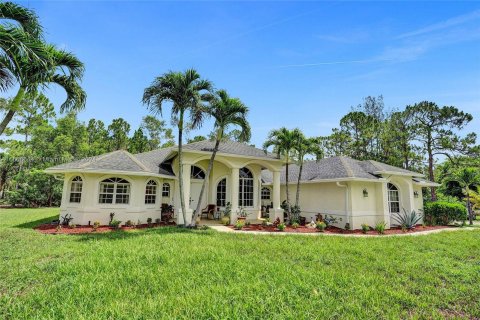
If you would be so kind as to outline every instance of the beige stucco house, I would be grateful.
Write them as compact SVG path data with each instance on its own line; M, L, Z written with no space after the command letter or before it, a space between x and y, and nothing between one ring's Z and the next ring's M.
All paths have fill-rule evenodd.
M134 155L122 150L49 168L45 171L64 181L60 215L71 214L75 224L88 224L97 221L107 224L111 212L115 212L115 218L124 222L128 220L144 223L149 218L155 219L160 218L162 204L174 205L174 218L177 224L184 224L181 210L178 177L178 152L176 146ZM317 161L306 162L302 176L300 203L302 214L309 222L316 214L331 215L337 218L337 226L342 227L348 222L352 228L360 228L362 223L373 225L378 221L384 221L390 226L392 213L401 210L422 210L422 187L432 185L419 174L373 161L359 161L345 157L335 157ZM232 208L231 223L235 223L239 210L244 209L249 213L247 220L257 221L266 214L272 220L278 218L283 219L281 203L285 198L285 169L282 161L271 154L245 144L230 141L221 143L207 186L207 191L202 203L202 208L212 203L220 211L230 202ZM191 222L192 213L196 206L214 142L202 141L184 145L184 173L183 178L187 208L187 223ZM291 164L290 169L290 188L291 200L295 197L298 166Z

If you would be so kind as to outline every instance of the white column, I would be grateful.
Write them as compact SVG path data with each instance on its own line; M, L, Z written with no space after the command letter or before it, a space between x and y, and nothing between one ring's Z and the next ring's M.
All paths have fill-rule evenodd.
M271 222L272 222L278 218L283 222L284 212L284 210L280 208L280 171L273 171L273 188L272 192L273 204L273 208L270 212L270 218Z
M388 195L387 182L382 182L381 185L381 190L382 190L381 194L383 201L383 213L384 221L386 224L386 228L390 228L390 221L391 221L389 209L388 200Z
M230 187L231 185L230 191L231 189L231 210L232 210L230 218L230 223L232 224L236 223L237 219L237 212L239 208L239 168L232 168L231 172Z
M183 164L183 182L184 198L186 210L186 220L184 223L183 218L182 210L180 202L180 194L178 194L178 205L177 224L191 224L193 210L191 209L190 208L190 185L191 165L189 164Z

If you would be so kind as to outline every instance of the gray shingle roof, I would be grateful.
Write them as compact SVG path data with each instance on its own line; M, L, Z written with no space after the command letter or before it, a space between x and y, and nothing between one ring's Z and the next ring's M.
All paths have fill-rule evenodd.
M122 150L116 151L101 155L87 158L55 166L47 169L47 172L51 170L55 171L66 170L100 170L113 170L137 172L148 172L148 170L144 164L139 161L132 155L126 151Z
M164 162L176 154L177 147L175 146L133 155L124 150L120 150L97 156L83 159L55 166L47 169L46 172L60 172L63 170L95 170L99 171L104 170L113 170L152 173L173 176L173 172L159 166ZM266 153L262 150L242 143L230 141L225 141L220 144L218 154L238 155L248 157L262 158L271 160L276 158L272 153ZM210 152L214 146L214 142L210 141L201 141L195 143L187 144L183 146L186 151L203 151Z
M265 153L264 150L243 143L232 141L222 141L219 146L218 154L222 154L238 155L242 156L259 158L272 159L278 159L274 154L270 153ZM197 142L188 144L183 146L184 150L205 151L209 152L213 150L215 141L205 140Z
M346 157L341 156L328 158L317 161L306 161L303 167L301 181L309 181L343 179L355 179L378 180L380 177L374 173L380 173L380 171L391 172L395 171L404 174L410 174L417 177L420 174L374 161L361 161ZM289 182L295 182L298 180L299 166L295 164L289 164ZM262 170L262 180L266 183L271 183L273 179L271 171L266 170ZM286 178L285 173L287 169L284 167L281 172L281 183L285 184Z

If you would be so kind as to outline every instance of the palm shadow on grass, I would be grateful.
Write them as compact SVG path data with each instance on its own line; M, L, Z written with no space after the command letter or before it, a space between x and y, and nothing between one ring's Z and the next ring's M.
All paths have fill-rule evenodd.
M32 221L30 221L20 224L13 226L16 228L32 229L39 226L43 224L50 223L54 220L57 220L58 218L58 214L56 214L54 215L36 220Z
M68 236L75 237L77 241L107 240L122 240L141 236L150 235L161 235L180 234L184 234L186 233L199 236L203 236L210 235L215 231L210 229L206 230L196 230L172 226L170 227L158 227L141 229L123 230L124 229L109 232L105 232L77 234L69 234Z

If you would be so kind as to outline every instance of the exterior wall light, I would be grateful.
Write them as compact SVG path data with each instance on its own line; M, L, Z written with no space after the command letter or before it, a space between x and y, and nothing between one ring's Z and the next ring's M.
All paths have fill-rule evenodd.
M418 198L419 196L419 195L418 191L414 191L413 195L414 193L414 198Z
M364 189L363 190L363 197L368 197L368 192L366 188Z

